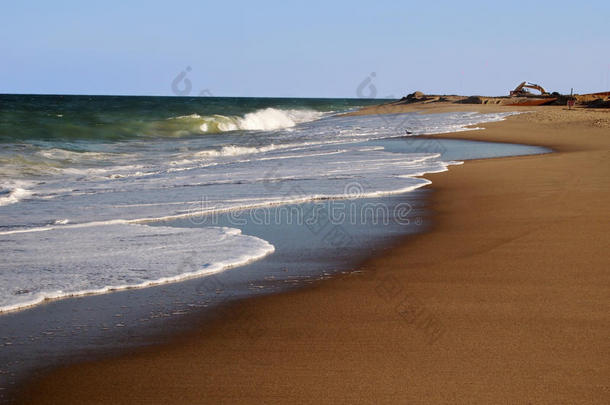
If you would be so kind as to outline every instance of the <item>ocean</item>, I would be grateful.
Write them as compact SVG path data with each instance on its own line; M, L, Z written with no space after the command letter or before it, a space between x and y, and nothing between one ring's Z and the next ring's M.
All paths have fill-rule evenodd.
M420 115L415 113L368 116L345 116L341 113L388 100L370 99L340 99L173 97L66 96L0 95L0 251L4 259L0 265L0 313L22 309L53 299L150 286L218 273L250 263L274 253L275 245L262 237L242 233L240 213L321 201L365 199L405 193L429 184L422 174L445 171L449 165L461 163L447 158L441 149L429 146L405 149L410 139L419 135L474 130L465 126L504 119L509 113L482 114L470 112ZM172 221L187 221L196 226L181 227L171 226Z

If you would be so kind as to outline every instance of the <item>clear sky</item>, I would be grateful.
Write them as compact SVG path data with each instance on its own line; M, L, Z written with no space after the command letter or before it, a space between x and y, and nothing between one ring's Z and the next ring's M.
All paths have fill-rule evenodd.
M541 84L550 91L570 92L570 86L580 93L610 90L610 0L591 1L381 1L213 1L32 1L3 1L0 14L0 93L171 95L188 90L184 81L179 81L172 91L172 81L183 71L191 84L190 95L202 93L218 96L274 96L315 97L400 96L418 90L430 93L501 95L524 80ZM358 86L373 73L372 86Z

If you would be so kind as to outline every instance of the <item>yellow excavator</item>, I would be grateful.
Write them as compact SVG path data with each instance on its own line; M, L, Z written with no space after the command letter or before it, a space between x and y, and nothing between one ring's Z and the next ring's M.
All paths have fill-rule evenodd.
M510 96L539 96L539 95L534 94L527 90L527 88L534 89L539 91L541 96L547 96L550 94L541 86L536 84L530 83L524 81L515 88L514 90L510 91Z

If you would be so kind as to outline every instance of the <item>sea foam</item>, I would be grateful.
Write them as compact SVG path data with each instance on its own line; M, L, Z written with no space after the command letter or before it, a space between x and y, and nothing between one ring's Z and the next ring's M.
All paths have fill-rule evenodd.
M467 129L468 125L504 119L509 114L478 114L456 113L432 115L406 114L366 117L325 116L321 113L304 109L265 108L238 116L210 115L188 115L163 121L163 134L184 131L193 135L205 123L215 126L216 135L178 138L134 139L113 143L91 142L78 150L62 149L63 143L47 147L34 144L28 147L29 155L2 186L0 208L3 262L0 266L0 309L5 311L26 307L49 299L147 286L220 271L258 259L273 251L273 246L264 240L241 234L238 229L213 227L214 214L318 200L363 198L402 193L430 184L422 175L446 170L453 162L443 160L441 152L432 145L409 153L394 153L366 143L371 140L402 137L407 127L414 134L449 132ZM190 217L197 228L183 229L145 225L150 222ZM24 153L19 145L9 156ZM179 263L192 258L192 265L185 267ZM38 168L34 171L27 165L31 160ZM38 169L42 164L49 167L47 173ZM159 127L147 127L153 134Z
M128 224L112 224L91 227L67 228L59 227L42 232L26 232L12 235L0 245L0 251L5 259L0 265L0 313L34 305L47 300L80 295L95 294L129 288L140 288L158 284L182 280L186 278L213 274L260 258L274 251L274 246L258 238L241 234L240 230L226 227L182 228Z
M198 125L201 133L216 133L240 130L265 131L291 128L301 123L313 121L319 119L328 114L321 112L312 110L290 109L265 108L239 116L212 115L202 116L198 114L194 114L172 118L171 120L177 120L186 124L183 128L192 130L194 125Z
M32 195L34 193L26 187L30 187L32 183L23 181L8 181L0 184L0 206L2 206L16 203Z

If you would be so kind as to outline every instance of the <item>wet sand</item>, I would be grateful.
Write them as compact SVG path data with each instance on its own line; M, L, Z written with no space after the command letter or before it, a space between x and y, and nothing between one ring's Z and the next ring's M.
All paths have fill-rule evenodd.
M610 112L545 107L498 123L483 124L486 130L441 135L454 138L544 145L558 151L554 154L470 161L447 172L425 176L432 180L433 230L408 238L365 262L359 271L297 291L238 302L213 322L202 322L199 331L176 337L166 344L137 350L118 357L56 369L26 386L18 399L24 403L273 403L277 402L456 403L603 403L609 396L610 276L609 244ZM504 111L511 107L435 105L425 112L459 110Z

